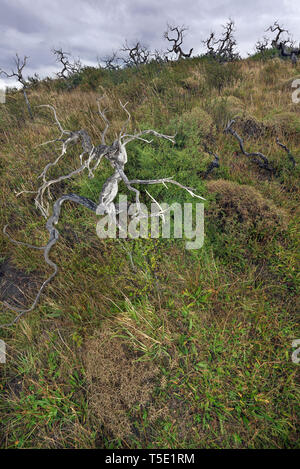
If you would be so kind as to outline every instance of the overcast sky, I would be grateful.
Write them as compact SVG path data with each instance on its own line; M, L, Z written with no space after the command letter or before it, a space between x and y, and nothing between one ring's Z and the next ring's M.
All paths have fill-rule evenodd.
M0 0L0 68L9 71L13 64L13 57L16 52L21 56L27 55L30 57L26 69L29 75L37 73L42 77L51 75L58 70L54 57L50 50L54 47L70 52L76 58L80 57L82 63L89 65L97 65L97 57L103 57L120 48L126 38L130 44L138 39L152 49L166 49L167 44L162 38L166 23L189 26L185 40L186 49L194 47L194 55L203 52L202 40L208 37L211 31L221 33L223 25L230 16L235 22L237 39L240 53L244 56L253 51L255 42L263 37L265 29L276 20L286 27L298 43L300 39L300 4L299 0L222 0L59 0Z

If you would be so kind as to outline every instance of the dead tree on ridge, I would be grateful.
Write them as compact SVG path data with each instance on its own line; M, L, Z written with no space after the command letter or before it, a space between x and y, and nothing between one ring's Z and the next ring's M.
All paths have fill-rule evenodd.
M268 51L269 47L269 40L268 38L264 36L263 40L261 40L257 41L255 45L255 49L257 53L260 53L262 58L266 58L266 52Z
M145 45L141 44L142 43L138 42L133 46L129 46L127 41L126 41L121 50L121 51L126 53L128 55L122 59L125 65L129 67L134 66L139 66L148 63L150 58L151 53L150 52Z
M279 52L280 56L283 58L289 57L291 60L294 65L297 63L297 58L300 54L300 46L297 48L294 47L294 44L289 35L289 31L285 29L279 25L278 21L275 21L273 25L269 26L269 28L265 31L270 31L277 34L271 43L273 48L276 48ZM284 40L282 36L285 32L288 35Z
M120 67L119 63L120 59L118 56L116 51L113 51L112 54L101 59L98 59L98 63L99 67L101 67L101 63L102 61L105 65L103 68L107 70L118 70L121 68Z
M216 58L216 52L214 48L214 43L215 33L213 32L211 32L210 37L203 41L202 42L206 45L207 51L206 55L209 57L214 58Z
M208 166L203 176L204 179L206 179L209 174L216 168L216 169L220 167L219 158L219 156L215 153L210 150L206 144L204 144L204 151L210 155L214 157L214 158Z
M238 142L242 153L249 158L252 158L253 161L258 164L258 166L264 169L269 171L273 171L274 170L270 167L268 159L265 155L260 152L252 152L250 153L245 150L244 146L244 142L243 140L232 127L235 123L235 119L232 119L224 130L225 135L226 134L231 134Z
M24 78L23 71L27 63L27 61L29 57L25 56L24 56L23 60L20 59L17 53L16 52L16 56L14 59L16 69L11 71L11 74L7 73L7 72L1 69L0 70L0 76L2 75L8 78L13 78L14 76L17 80L23 87L22 89L27 107L30 118L33 120L33 115L28 97L26 91L28 87L28 81Z
M281 35L285 33L289 34L289 31L284 29L279 25L278 21L275 21L273 25L269 26L269 27L266 31L266 32L271 31L272 33L276 32L276 36L275 37L272 41L271 43L273 47L278 48L278 46L281 42L283 44L287 44L291 43L291 39L289 37L284 40L279 41Z
M284 149L285 150L290 161L291 161L292 167L294 169L296 165L296 163L295 159L290 150L286 145L281 143L277 136L276 141L277 145Z
M223 25L224 32L219 40L215 40L215 34L213 31L210 35L209 38L204 41L202 41L206 46L208 50L206 55L215 59L222 63L234 61L240 59L239 53L235 49L237 44L236 40L234 36L235 26L233 20L229 19L226 25Z

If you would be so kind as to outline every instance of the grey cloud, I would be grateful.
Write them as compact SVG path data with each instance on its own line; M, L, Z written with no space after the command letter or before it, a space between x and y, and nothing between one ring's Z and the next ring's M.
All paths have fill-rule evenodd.
M248 3L241 0L214 0L210 2L197 0L108 0L0 0L0 31L1 35L0 56L0 67L10 70L15 52L30 56L27 69L27 74L32 75L37 72L42 76L53 73L57 68L54 57L50 50L54 47L61 47L76 57L80 56L83 63L97 64L97 57L103 57L120 48L126 39L131 43L138 39L152 49L166 49L167 45L162 37L167 23L188 26L185 42L186 49L194 47L194 54L203 52L202 42L213 29L219 34L223 31L221 26L230 17L235 20L238 45L243 57L253 50L255 42L262 37L267 26L277 19L287 27L297 40L300 11L298 0L253 0Z

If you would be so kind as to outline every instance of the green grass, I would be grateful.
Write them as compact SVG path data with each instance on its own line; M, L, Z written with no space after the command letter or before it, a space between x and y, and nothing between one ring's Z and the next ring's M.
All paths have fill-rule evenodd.
M277 116L285 110L299 120L299 105L291 104L291 90L280 85L300 72L288 63L265 62L249 59L227 68L215 66L202 58L112 72L88 68L72 79L72 90L59 80L42 82L28 93L36 115L34 122L29 121L21 93L11 93L0 109L1 166L0 225L8 223L11 236L24 242L42 245L48 240L43 219L34 207L32 193L16 197L14 191L37 189L37 177L47 162L55 160L54 146L36 146L58 135L51 114L33 106L47 103L54 104L65 128L88 130L94 142L98 142L102 123L97 114L96 97L105 90L110 103L109 118L112 124L108 136L111 141L126 117L118 105L118 99L127 101L132 117L132 128L153 128L161 133L176 134L176 144L154 139L151 145L136 141L128 145L127 177L156 178L172 176L181 183L192 187L205 198L205 242L201 250L187 251L183 240L141 239L127 241L101 240L96 235L97 216L81 207L66 202L57 226L61 236L50 257L59 265L59 273L44 292L37 307L12 328L0 330L0 336L7 344L7 364L0 364L0 447L6 448L298 448L297 422L299 411L299 391L296 378L299 367L291 361L293 340L300 336L297 322L298 270L299 135L296 128ZM8 262L22 275L32 276L33 282L25 297L28 305L48 272L40 252L12 244L0 234L0 260ZM242 155L236 155L239 143L222 132L223 125L237 110L235 97L241 101L245 116L265 126L264 134L257 137L246 134L240 122L238 132L244 137L247 151L263 151L276 171L271 176ZM103 162L92 180L85 173L52 189L54 199L65 193L78 193L97 202L102 184L111 173L109 165ZM187 193L174 186L168 188L149 186L150 193L160 202L195 202ZM66 173L79 164L79 148L73 147L51 171L51 177ZM220 156L220 166L205 181L202 176L212 158L204 149L204 142ZM276 136L292 150L297 164L293 171L286 154L276 145ZM120 392L129 397L118 410L120 422L113 417L114 404L120 404ZM101 377L92 375L90 363L98 357ZM0 305L1 324L15 315ZM150 203L142 186L142 202ZM132 380L121 373L124 365ZM126 188L121 183L119 193L126 194Z

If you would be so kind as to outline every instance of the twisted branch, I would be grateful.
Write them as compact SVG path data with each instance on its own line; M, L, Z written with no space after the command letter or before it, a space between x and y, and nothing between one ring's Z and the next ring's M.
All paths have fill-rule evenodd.
M16 307L4 301L2 303L11 310L19 313L11 323L0 325L0 328L8 327L13 325L19 321L19 320L24 314L33 310L37 304L42 293L45 288L56 275L58 271L58 266L49 257L50 251L59 239L59 231L53 226L58 223L61 210L61 205L67 200L69 200L84 206L95 212L97 207L95 203L89 199L75 194L68 194L61 197L54 203L53 210L53 214L47 221L46 228L49 233L49 242L44 246L39 247L17 241L10 237L6 232L7 225L4 227L3 231L14 244L23 245L36 249L43 250L45 262L51 267L53 268L53 273L44 281L37 294L30 308L24 309Z
M292 164L292 168L294 169L296 165L296 162L294 157L287 146L281 143L280 142L277 136L276 141L276 143L285 150L288 156L288 157Z
M176 55L178 60L182 58L190 58L193 51L192 47L188 53L184 53L182 49L182 46L184 38L184 33L189 28L183 27L185 26L180 27L176 26L170 26L168 23L167 28L167 32L166 30L163 37L168 41L173 43L172 48L167 50L167 53L172 53L173 51ZM170 33L173 33L175 37L170 37Z
M13 240L6 232L6 225L3 230L12 242L44 251L45 262L53 268L53 272L44 282L30 308L21 309L3 302L6 307L19 313L11 323L0 326L4 327L13 325L27 312L31 311L35 308L44 289L57 273L58 267L49 257L50 251L59 238L59 231L53 226L58 223L62 205L64 201L69 200L84 206L100 215L108 215L112 221L116 224L116 215L121 210L115 205L114 201L118 193L118 186L120 181L124 182L128 190L135 192L137 209L133 217L142 218L143 214L140 203L140 191L133 186L139 184L145 185L162 184L167 188L168 183L175 185L187 191L190 195L204 200L204 198L196 194L192 188L185 186L169 177L158 179L135 179L129 180L125 172L125 167L127 160L126 144L136 139L148 143L152 143L141 136L151 134L175 143L174 137L162 134L150 129L131 134L124 133L132 117L124 104L119 103L127 115L127 119L122 128L117 139L109 146L105 144L105 137L109 126L109 122L100 106L101 98L98 102L98 111L106 125L101 135L102 144L93 146L87 132L82 130L75 132L64 130L57 117L55 109L49 105L43 105L52 109L54 113L55 120L61 132L60 138L53 141L62 141L62 151L54 163L48 163L41 174L43 178L43 183L38 190L35 200L36 205L47 219L49 206L45 207L43 199L45 190L55 183L73 177L87 168L91 177L93 177L93 170L97 168L103 156L109 161L114 171L112 175L105 181L101 189L98 204L84 197L74 194L63 195L53 204L53 213L46 222L46 228L49 233L49 240L46 246L39 247ZM46 180L46 173L51 166L55 165L66 151L70 142L77 143L80 139L84 152L80 155L82 163L82 155L88 152L89 156L79 167L68 174L49 181ZM155 201L160 210L155 216L163 216L163 211L157 201L146 191L150 198ZM96 161L92 171L90 168L92 161ZM67 140L62 139L63 135L67 135Z
M234 50L237 44L236 40L234 36L235 26L233 20L229 19L226 25L223 26L224 31L220 39L215 40L215 34L213 31L210 35L209 38L204 41L202 41L206 46L208 50L207 55L208 56L218 60L220 62L225 62L232 61L236 60L240 58L239 54Z
M216 168L219 168L220 166L219 160L219 156L211 151L209 149L205 143L204 148L204 149L208 154L213 156L214 158L212 162L209 165L206 171L203 176L204 179L206 179L209 174Z
M269 162L266 156L260 152L253 152L249 153L245 151L244 147L244 143L243 140L232 127L236 120L232 119L224 130L224 133L230 133L239 143L240 149L244 155L253 159L260 167L269 171L272 171L272 169L269 165Z

